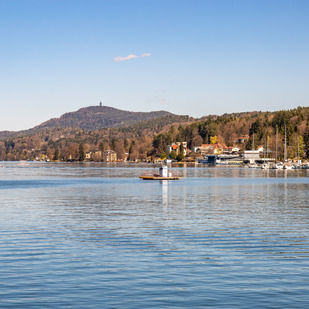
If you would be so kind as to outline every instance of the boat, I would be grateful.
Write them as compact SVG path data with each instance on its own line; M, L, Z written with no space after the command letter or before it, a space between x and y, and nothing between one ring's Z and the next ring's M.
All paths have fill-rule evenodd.
M309 162L305 161L303 165L300 167L303 169L309 169Z
M147 173L139 176L141 177L138 177L144 180L178 180L182 178L182 177L177 175L173 175L172 172L169 171L167 166L161 166L159 169L159 173Z
M284 166L282 162L279 162L275 164L272 166L272 169L279 169L279 170L283 169Z
M288 170L290 170L294 167L292 165L288 164L284 164L283 167L283 169Z
M270 165L267 163L265 163L261 165L261 169L266 169L264 170L269 169L270 169Z
M19 161L18 165L21 166L27 166L30 164L28 162L24 161Z
M172 162L172 160L170 159L165 159L164 162L166 164L171 164Z

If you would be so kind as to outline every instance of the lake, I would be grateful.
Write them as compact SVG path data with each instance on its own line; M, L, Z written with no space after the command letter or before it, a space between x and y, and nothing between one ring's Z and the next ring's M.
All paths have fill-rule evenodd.
M294 170L290 171L251 169L239 167L190 167L174 168L185 176L180 181L147 181L139 179L140 174L153 168L152 164L56 163L33 162L23 167L16 162L2 162L0 170L0 260L0 308L208 308L304 308L309 306L309 170Z

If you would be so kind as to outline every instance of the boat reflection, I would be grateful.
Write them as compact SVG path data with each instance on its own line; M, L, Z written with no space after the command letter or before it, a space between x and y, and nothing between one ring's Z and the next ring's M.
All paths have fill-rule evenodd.
M161 180L162 192L162 201L163 205L167 205L168 203L168 182L167 180L163 180L162 182Z

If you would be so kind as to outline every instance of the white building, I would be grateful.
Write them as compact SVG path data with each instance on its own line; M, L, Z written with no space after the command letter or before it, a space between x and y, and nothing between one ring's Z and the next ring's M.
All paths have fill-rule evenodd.
M260 151L258 150L245 150L244 153L244 162L251 163L256 163L260 158Z

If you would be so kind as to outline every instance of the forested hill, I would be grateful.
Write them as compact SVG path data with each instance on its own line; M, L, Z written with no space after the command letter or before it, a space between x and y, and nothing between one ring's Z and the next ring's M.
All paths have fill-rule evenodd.
M165 111L141 112L132 112L118 109L106 106L89 106L91 107L82 108L75 112L70 112L63 115L59 118L54 118L41 124L34 128L34 130L38 130L45 128L59 128L72 127L79 128L85 130L95 130L103 128L116 128L123 127L134 124L139 122L148 120L164 116L174 115L170 113Z
M56 126L47 126L48 122L31 130L15 132L1 132L6 136L0 136L0 160L25 160L44 159L65 161L70 160L79 160L79 147L83 147L84 151L95 153L99 150L102 152L107 149L115 150L119 159L125 158L125 154L129 154L129 160L143 160L150 156L163 158L167 156L166 152L167 146L174 142L187 142L188 148L218 142L231 146L236 146L242 150L253 148L257 149L261 146L267 147L269 155L278 153L278 158L282 158L286 142L288 158L296 158L309 159L309 107L300 107L290 110L285 110L274 112L256 112L225 114L221 116L211 115L198 119L194 119L187 116L179 116L163 112L149 113L163 116L149 120L140 121L134 124L124 127L120 127L124 122L130 120L130 115L142 115L148 113L132 113L110 109L118 118L110 119L109 125L115 128L106 128L106 123L96 130L80 129L82 121L86 122L96 118L94 111L103 111L107 108L99 106L80 110L83 115L78 122L71 121L71 117L77 118L76 114L70 113L54 120L54 124L65 120L65 127ZM245 137L246 143L239 142L239 137ZM93 160L102 160L101 157L94 157ZM87 118L87 111L91 117Z

